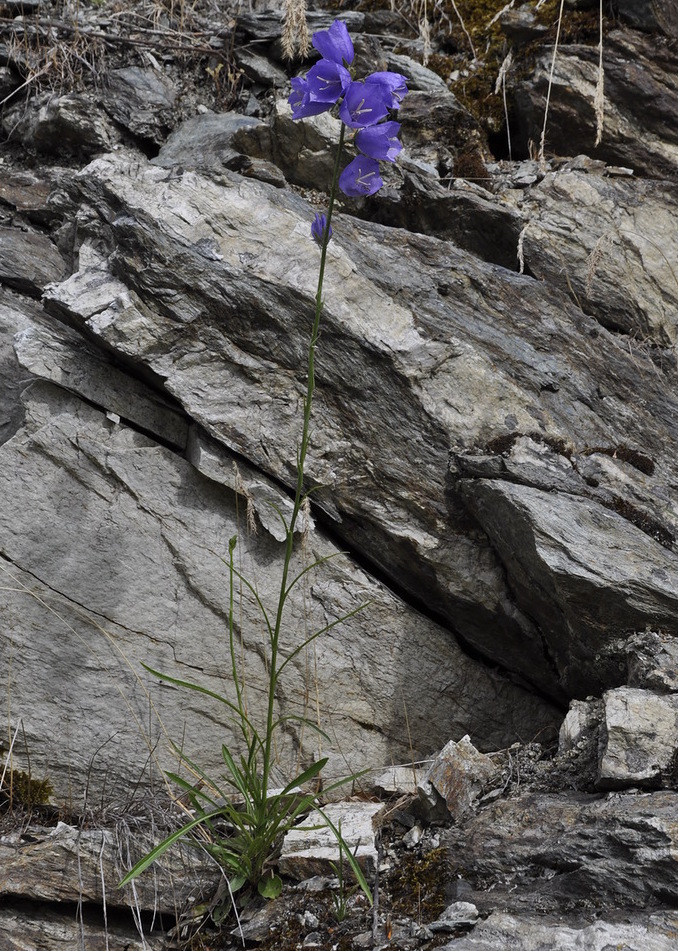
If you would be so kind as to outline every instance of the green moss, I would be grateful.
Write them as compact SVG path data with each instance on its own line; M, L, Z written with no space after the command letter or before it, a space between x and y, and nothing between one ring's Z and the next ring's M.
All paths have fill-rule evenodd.
M597 45L599 41L600 27L598 7L586 10L565 9L560 30L559 42L565 45L574 44ZM560 0L548 0L536 12L536 18L537 22L549 27L549 31L546 35L546 43L554 42L556 36L560 4ZM603 24L604 34L611 28L612 24L610 20L604 17Z
M53 794L53 785L48 779L37 779L22 770L8 769L5 773L3 782L0 788L0 808L14 809L18 808L31 809L48 804ZM0 776L3 771L4 765L0 770Z
M390 881L391 905L394 916L403 915L425 923L437 919L442 913L449 902L446 896L446 887L449 877L446 849L441 847L431 851L421 858L411 854L405 855Z
M428 67L444 79L461 102L481 124L489 135L500 133L505 128L506 118L502 95L494 92L502 64L512 45L502 31L499 22L491 23L503 5L502 0L457 0L458 15L450 0L440 0L431 13L431 31L437 51L429 58ZM548 0L536 11L536 0L516 4L534 9L537 23L548 28L540 39L513 49L513 63L507 82L512 85L526 78L531 73L538 52L555 41L561 0ZM564 45L577 43L595 45L599 42L599 14L597 8L592 10L564 10L558 43ZM607 18L604 22L604 32L613 25ZM450 82L450 76L458 71L460 77ZM477 57L474 61L469 37ZM511 121L511 104L509 95L509 121Z

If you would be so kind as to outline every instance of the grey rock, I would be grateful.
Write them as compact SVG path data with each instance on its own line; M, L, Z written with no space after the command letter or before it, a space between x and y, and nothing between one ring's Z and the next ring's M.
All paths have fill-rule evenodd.
M38 11L41 5L41 0L7 0L6 6L14 13L20 15L34 13Z
M104 411L179 450L185 450L188 442L188 423L183 413L163 395L113 364L98 348L87 344L77 332L63 325L49 320L42 314L36 313L33 318L14 339L14 351L21 366L36 377L50 381L98 406Z
M236 63L244 72L248 79L267 88L274 87L284 87L288 82L288 76L284 71L271 62L270 58L256 53L250 49L242 48L235 48L234 53Z
M597 733L602 716L602 702L592 699L584 701L573 700L559 732L559 753L566 753L573 750Z
M74 93L60 96L43 96L32 102L27 109L22 105L4 115L2 121L6 133L16 135L25 145L50 155L71 154L80 154L87 156L106 150L117 141L117 135L105 115L98 107L91 95Z
M406 76L409 91L419 91L429 93L437 93L446 96L449 92L447 85L443 79L436 73L422 65L421 63L409 56L391 52L386 55L386 68L391 71Z
M389 767L374 777L373 782L374 788L389 797L413 796L417 794L417 784L423 780L430 764L426 763L418 763L410 766L393 766Z
M618 0L617 9L620 16L633 26L639 29L650 32L660 31L674 38L678 33L678 3L674 0Z
M481 913L489 908L529 914L537 908L544 916L575 909L584 914L596 906L605 908L607 917L617 907L625 912L662 903L672 908L678 893L674 859L677 831L675 820L678 795L674 790L649 793L611 793L606 796L577 793L523 793L484 806L444 833L444 843L449 850L451 867L464 878L483 882L483 889L474 891L467 899L477 905Z
M470 935L462 937L443 947L443 951L541 951L545 948L554 951L606 951L613 948L622 948L626 951L672 951L675 945L676 916L669 912L660 912L650 915L630 915L627 920L618 923L605 921L587 922L574 916L553 918L543 915L512 915L496 911L485 921L479 923Z
M171 915L182 909L189 900L212 899L219 882L219 873L206 855L185 843L168 852L156 862L150 875L141 876L123 889L117 888L121 878L157 842L146 827L142 828L129 816L122 816L114 829L82 829L60 822L52 829L32 826L27 840L18 832L0 838L0 855L3 871L0 892L3 902L21 897L30 901L69 904L80 902L105 905L109 909L137 907Z
M21 80L15 70L5 65L0 65L0 101L5 103L10 100L13 94L21 85Z
M273 185L278 188L282 188L286 186L287 182L284 175L274 163L248 156L236 155L227 162L227 167L232 170L246 177L256 179L265 183Z
M598 693L620 683L619 656L597 657L609 641L648 623L675 630L675 557L670 550L678 521L669 486L678 406L652 361L627 347L551 289L529 278L485 264L444 242L338 216L325 283L325 327L319 373L317 443L309 460L309 484L320 485L315 502L342 537L415 598L426 592L426 604L476 649L562 699ZM178 175L117 156L95 162L76 180L74 200L109 227L96 233L110 248L104 269L83 262L78 272L47 295L48 308L155 375L206 431L276 479L292 484L297 433L296 396L305 343L299 313L310 313L315 292L309 206L297 197L225 172L214 182L193 173ZM479 479L460 465L465 455L496 457L496 477ZM303 135L323 141L312 123L297 123ZM534 534L544 537L544 556L530 553ZM581 580L580 558L590 559L588 584ZM604 601L592 617L592 601L602 591ZM519 438L537 432L531 447Z
M546 135L546 153L567 156L585 153L604 160L609 164L630 167L639 175L673 179L678 165L678 105L673 91L678 70L678 57L670 42L630 31L615 30L607 34L604 45L605 99L604 131L601 144L595 148L596 122L593 106L598 69L598 50L593 46L560 46L555 62ZM540 142L544 118L544 103L551 73L552 53L550 49L539 55L536 68L530 79L517 84L515 91L517 117L521 127L520 146L528 155L528 141ZM635 69L629 71L628 62L634 62Z
M11 227L0 227L0 282L14 289L35 297L39 297L47 284L61 279L65 274L65 263L50 238L38 232L26 231Z
M267 132L261 120L245 117L236 113L230 112L221 114L204 113L194 116L179 125L165 141L158 155L152 160L152 164L164 167L171 167L177 165L187 168L202 168L212 166L223 166L244 150L241 144L243 131L260 130L260 135Z
M422 169L422 160L418 160L415 169L404 159L400 164L402 171L402 182L397 182L374 200L370 213L373 219L393 227L403 228L453 242L457 246L489 263L513 270L518 268L517 250L524 222L511 203L492 196L485 189L461 179L446 183L439 180L437 171L432 175L432 167Z
M260 44L279 41L282 33L282 23L277 8L274 12L269 9L257 13L249 12L243 12L238 15L237 23L236 46L242 41L253 40ZM335 13L322 11L307 11L307 24L311 34L316 31L329 29L331 24L336 17ZM341 11L341 18L352 35L361 34L364 29L366 18L365 14L353 11ZM275 46L270 52L274 54L277 50Z
M678 693L678 643L675 638L659 632L646 631L629 639L625 645L628 667L628 685L656 691L660 693Z
M24 416L21 393L34 378L19 365L14 348L14 336L32 326L34 320L38 318L40 311L40 304L0 286L0 445L7 441L23 424Z
M599 771L597 786L602 789L621 789L631 787L654 787L660 784L662 774L672 766L678 747L678 696L660 696L650 691L626 686L605 692L603 698L604 714L601 726Z
M50 904L15 902L7 901L0 909L0 938L6 951L34 951L40 949L75 948L84 944L88 951L162 951L166 946L166 936L162 933L149 933L145 930L142 936L133 925L112 920L105 926L91 921L88 915L83 922L77 921L71 909L64 911Z
M428 926L432 932L449 931L453 931L462 928L469 928L476 924L478 917L478 910L476 906L470 902L458 901L446 907L442 915Z
M444 800L448 811L456 820L470 809L488 785L499 777L500 771L489 755L481 754L471 743L469 737L465 736L458 742L450 741L434 759L425 777L425 782L429 783Z
M311 820L305 819L298 829L292 829L284 838L279 863L280 873L302 880L317 875L331 875L341 859L336 837L329 826L315 827L322 825L322 818L318 815L316 823L311 813ZM378 856L375 838L379 816L386 809L382 803L348 801L329 804L322 810L334 827L340 830L343 839L369 881L374 876L378 862ZM353 875L344 857L344 874L350 879Z
M277 101L273 120L271 145L273 158L290 183L326 192L332 178L341 125L340 120L326 113L311 117L301 122L293 121L291 108L286 101Z
M408 153L435 166L453 166L455 156L470 148L478 148L481 141L480 127L471 114L444 85L429 91L411 91L404 99L398 112L403 143Z
M51 168L45 174L22 171L7 170L0 181L0 200L34 224L45 225L52 223L55 217L54 211L49 201L50 194L53 188L53 180L59 177L60 170Z
M672 237L678 212L678 197L673 185L660 182L635 182L606 178L599 174L583 175L575 171L559 170L547 173L541 182L521 193L516 206L524 217L521 245L524 266L537 278L572 294L584 309L613 331L636 336L660 346L673 346L678 336L678 259L673 251Z
M106 112L121 126L136 136L158 144L162 144L176 121L174 109L176 98L176 90L165 76L152 68L126 67L109 72L108 87L103 103Z
M647 615L659 617L672 630L678 589L678 562L676 556L620 515L582 497L549 492L496 479L476 479L462 484L461 492L503 559L517 602L533 617L543 634L545 650L560 673L565 690L574 695L596 694L602 682L619 682L626 667L614 643L614 631L638 629L645 624Z
M548 26L544 23L538 21L533 9L526 6L516 9L505 9L499 19L500 28L515 47L538 40L548 32Z
M242 943L243 941L260 942L266 939L271 933L272 927L278 922L281 911L282 899L265 902L264 906L253 912L248 913L247 908L240 919L239 926L230 932ZM326 882L323 887L328 887Z
M6 581L1 595L8 647L0 659L2 677L12 657L12 716L23 737L13 752L18 768L25 768L28 755L33 775L53 782L56 804L74 810L82 806L82 795L124 797L132 776L142 789L157 783L159 769L177 768L166 738L183 738L183 746L208 769L218 769L222 742L238 742L216 706L143 673L141 663L221 692L227 655L225 631L228 596L227 539L240 532L239 559L256 581L259 597L271 607L275 600L282 544L266 531L249 538L244 527L246 496L229 491L235 457L221 456L225 474L214 482L168 448L49 383L37 383L25 392L26 424L0 450L2 568ZM513 734L553 720L548 707L463 655L446 631L404 606L382 586L335 556L309 575L312 599L298 587L288 599L292 632L321 627L365 601L373 602L341 631L324 639L309 668L303 652L289 668L278 697L282 707L303 715L316 689L335 738L336 776L396 758L405 759L470 728L485 744L501 743L511 721ZM251 716L260 716L265 675L260 658L260 612L246 597L240 606ZM288 730L279 750L280 770L317 750L316 734ZM315 559L336 555L337 548L313 530L295 558L294 573ZM392 663L393 654L412 657L416 676L400 683L403 667ZM401 728L404 707L410 712L411 740ZM430 703L422 703L423 676ZM149 763L148 744L156 751ZM275 500L274 485L265 490Z

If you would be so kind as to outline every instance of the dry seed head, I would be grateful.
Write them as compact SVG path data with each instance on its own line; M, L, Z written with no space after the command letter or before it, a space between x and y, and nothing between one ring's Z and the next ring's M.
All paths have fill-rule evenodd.
M237 465L234 461L233 465L235 488L236 493L244 497L246 501L246 520L248 535L257 535L257 525L256 521L254 501L249 490L243 481Z
M430 23L425 12L424 15L419 21L419 33L423 43L423 65L427 66L432 51L431 36Z
M302 501L301 510L301 517L302 545L305 547L309 540L311 524L311 507L309 498L307 494Z
M298 54L302 59L308 55L311 45L311 41L306 18L306 0L285 0L285 5L283 15L282 43L284 55L291 60Z
M512 51L509 51L502 63L498 74L494 90L495 95L501 91L504 85L513 61Z

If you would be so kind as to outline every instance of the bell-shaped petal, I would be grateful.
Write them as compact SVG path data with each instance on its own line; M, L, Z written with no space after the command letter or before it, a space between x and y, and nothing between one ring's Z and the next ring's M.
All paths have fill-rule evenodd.
M341 65L344 61L348 66L353 62L354 50L346 25L341 21L335 20L328 30L315 32L312 37L312 46L326 59Z
M365 80L365 84L376 84L380 85L387 90L390 96L389 107L395 109L399 108L401 102L408 91L406 77L400 74L388 71L381 71L369 75Z
M332 102L324 102L311 99L307 81L300 77L295 77L291 80L292 92L288 99L289 104L292 108L292 119L295 120L319 114L328 110L332 107Z
M340 106L339 116L345 125L355 129L362 128L376 124L387 116L389 109L390 92L386 86L379 83L368 84L361 81L351 83L345 91L344 98Z
M344 169L339 178L339 187L343 193L350 197L364 197L372 195L382 187L383 181L379 174L379 165L377 160L360 154Z
M331 104L335 103L351 83L351 75L345 67L329 60L322 59L308 71L306 78L306 87L310 100Z
M322 246L325 240L325 236L327 232L327 242L331 239L333 231L331 225L328 226L327 219L325 214L316 213L315 218L311 226L311 233L315 241Z
M402 145L397 136L400 129L400 123L393 121L387 121L376 125L361 129L355 135L355 146L365 155L375 159L391 162L395 162L397 156L402 149Z

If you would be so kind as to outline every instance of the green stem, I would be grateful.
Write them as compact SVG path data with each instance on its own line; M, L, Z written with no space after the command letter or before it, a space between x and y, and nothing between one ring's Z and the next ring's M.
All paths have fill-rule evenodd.
M310 422L315 382L315 354L323 305L322 294L331 221L336 194L345 135L345 126L342 121L334 168L322 245L315 308L308 353L307 388L305 397L302 433L297 462L297 480L293 512L287 529L285 553L275 625L271 637L271 648L267 722L262 781L264 799L267 795L271 763L275 697L279 672L277 665L278 648L285 602L288 592L287 581L293 552L294 532L304 497L304 468L310 436Z
M238 673L235 644L234 625L234 554L237 542L237 536L233 536L229 542L229 613L228 617L229 625L229 645L231 661L233 682L235 687L238 709L244 714L242 690ZM245 717L241 716L241 728L245 740L249 745L250 737L245 724Z

